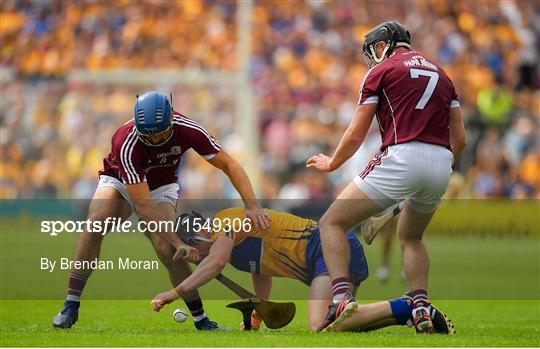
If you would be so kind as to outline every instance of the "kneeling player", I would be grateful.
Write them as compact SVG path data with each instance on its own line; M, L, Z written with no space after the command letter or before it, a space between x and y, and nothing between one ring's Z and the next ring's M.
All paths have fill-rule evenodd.
M230 262L236 269L252 273L254 290L257 296L263 299L269 299L272 276L286 277L298 280L310 286L308 314L310 329L315 330L324 317L331 302L332 290L331 281L324 261L317 222L290 214L271 210L264 210L271 219L270 227L264 231L253 229L246 231L245 226L237 223L244 219L244 208L230 208L217 213L212 221L212 230L202 228L204 221L203 217L197 214L183 214L180 218L178 233L183 242L198 249L201 256L205 256L194 273L173 289L156 295L152 303L153 309L158 311L165 305L179 298L184 294L205 284L211 280ZM351 312L352 318L340 324L336 323L327 330L356 330L373 329L396 324L405 325L411 317L411 302L406 296L394 300L364 305L359 304ZM362 246L354 234L350 232L347 235L351 256L349 275L354 291L368 275L368 269ZM438 332L449 332L450 325L445 321L438 326ZM255 313L252 318L253 327L257 329L260 319Z

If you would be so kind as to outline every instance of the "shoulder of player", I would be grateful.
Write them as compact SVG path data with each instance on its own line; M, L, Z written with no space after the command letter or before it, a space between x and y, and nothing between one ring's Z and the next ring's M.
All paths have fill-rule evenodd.
M203 134L208 135L208 133L204 127L199 123L191 119L184 115L174 111L173 118L173 125L178 131L183 132L198 132Z
M384 72L389 66L388 67L389 60L387 59L382 62L374 66L369 69L368 70L365 75L365 79L366 79L371 75L375 76L376 75L384 73Z
M113 151L119 156L125 157L126 156L130 156L134 154L139 154L142 152L138 151L133 152L133 149L140 149L140 147L143 147L143 143L139 139L137 135L135 127L132 121L124 124L117 129L112 138L112 145Z
M451 81L451 79L450 77L444 68L437 63L435 61L434 63L437 67L439 73L443 75L444 77L450 81Z
M133 138L137 138L136 131L133 121L132 120L125 123L117 129L112 138L114 144L123 144L128 141L133 142Z
M380 63L370 68L365 74L361 84L361 89L367 83L373 79L377 79L382 78L391 67L393 63L390 59L385 59Z

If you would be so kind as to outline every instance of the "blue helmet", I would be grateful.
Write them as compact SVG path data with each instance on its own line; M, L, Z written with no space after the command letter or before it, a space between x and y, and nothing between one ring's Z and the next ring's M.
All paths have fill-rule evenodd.
M170 101L165 94L155 91L145 92L142 96L137 95L137 99L134 108L134 119L137 132L143 135L150 135L160 133L168 129L172 123L172 106Z

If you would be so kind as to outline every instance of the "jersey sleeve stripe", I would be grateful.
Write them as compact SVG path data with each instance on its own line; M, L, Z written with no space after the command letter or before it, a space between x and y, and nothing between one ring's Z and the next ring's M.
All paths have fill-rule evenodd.
M176 124L187 127L197 130L205 136L209 141L217 152L221 149L221 146L217 140L213 137L203 128L198 124L194 122L190 121L190 122L186 121L189 119L180 119L175 118L173 122Z
M120 157L121 162L124 169L128 177L128 184L131 184L140 182L139 176L136 171L132 163L131 158L133 151L134 146L137 140L137 136L135 132L135 128L133 128L132 132L127 136L121 148Z
M125 151L127 147L127 146L131 140L131 137L135 130L131 130L133 131L125 138L120 150L120 161L127 175L128 179L128 183L131 183L132 179L130 172L127 169L127 164L124 157L125 157Z
M455 108L460 107L460 105L459 101L454 99L455 100L452 100L450 104L450 108Z
M133 151L138 138L136 134L134 134L134 141L130 144L129 149L129 153L128 158L129 164L136 180L136 184L137 183L141 182L139 175L136 171L133 165L132 158Z
M367 98L366 99L363 103L360 104L378 104L379 100L379 97L377 96L372 96Z
M141 182L140 181L131 161L132 152L135 142L136 144L137 136L135 132L130 136L130 139L124 153L125 169L126 173L129 173L131 180L128 184L133 184L139 182Z

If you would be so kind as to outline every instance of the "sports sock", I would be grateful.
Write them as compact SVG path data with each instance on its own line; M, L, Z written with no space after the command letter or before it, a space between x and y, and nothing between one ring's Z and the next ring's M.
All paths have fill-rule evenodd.
M348 278L344 277L340 277L333 280L332 281L332 286L333 302L338 304L341 300L345 299L349 299L353 298Z
M401 325L405 325L411 316L412 308L405 298L400 298L389 301L393 316L396 320L397 324Z
M69 276L67 295L66 300L71 301L80 302L80 298L83 291L86 283L89 277L82 276L71 272Z
M424 307L428 307L429 305L428 297L427 295L427 291L422 289L418 289L413 291L412 294L413 308Z
M206 316L203 306L202 301L197 291L193 296L187 297L183 297L183 299L186 305L190 311L193 318L195 322L197 322L205 318Z

